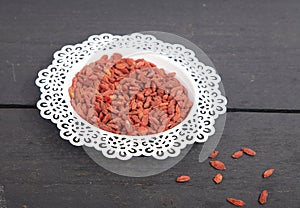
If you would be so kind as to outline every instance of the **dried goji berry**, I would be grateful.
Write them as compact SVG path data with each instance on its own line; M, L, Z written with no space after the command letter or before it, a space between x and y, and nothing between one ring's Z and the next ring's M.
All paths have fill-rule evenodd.
M232 158L236 159L241 157L243 155L243 151L239 151L235 152L233 155L232 153Z
M221 183L223 179L223 178L222 174L219 173L216 175L215 176L213 179L213 181L217 184Z
M243 201L238 199L230 198L225 199L230 203L236 206L241 207L246 205L247 204Z
M212 160L211 162L210 160L210 165L216 169L219 170L226 170L226 167L224 163L220 161L216 160Z
M249 148L242 148L241 150L246 154L252 156L256 155L256 152L253 150Z
M263 177L266 178L267 178L271 176L275 170L276 169L269 169L265 171L264 170Z
M69 95L72 100L74 97L74 92L73 87L70 87L69 90Z
M183 176L180 176L176 178L176 182L181 183L187 182L190 181L190 176L185 175L181 175Z
M212 159L216 157L219 153L219 151L213 151L209 156L209 158L213 158Z
M266 204L268 195L268 191L267 190L263 190L260 195L259 198L259 203L262 204Z

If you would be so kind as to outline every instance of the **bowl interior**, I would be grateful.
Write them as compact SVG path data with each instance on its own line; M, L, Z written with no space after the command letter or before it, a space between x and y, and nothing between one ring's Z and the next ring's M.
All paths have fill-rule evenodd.
M73 67L69 72L66 79L64 90L65 98L69 106L77 116L80 118L81 122L84 122L93 128L100 130L96 127L90 124L85 120L78 115L70 103L70 99L68 89L72 84L72 80L76 74L78 72L86 65L96 61L104 55L110 56L114 53L120 53L123 57L127 58L138 59L144 59L155 64L158 68L162 68L168 73L172 72L176 72L175 78L179 80L183 86L187 89L189 99L194 103L189 113L196 111L196 87L193 81L191 76L188 74L186 69L184 65L169 58L164 55L158 54L152 51L138 51L135 49L130 49L126 48L126 49L113 50L103 51L96 51L94 54L75 65ZM144 138L148 136L153 136L161 134L162 132L160 133L142 136L129 136L135 138L139 138L143 137ZM115 133L105 131L105 130L100 129L110 135L121 136L126 136L128 135L113 134ZM173 129L173 128L163 132L167 133ZM188 115L185 120L191 117Z

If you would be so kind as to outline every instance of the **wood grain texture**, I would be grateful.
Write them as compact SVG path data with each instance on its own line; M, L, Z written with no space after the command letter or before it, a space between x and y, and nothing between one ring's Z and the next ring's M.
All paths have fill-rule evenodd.
M296 208L299 204L299 157L299 130L300 114L228 113L224 134L217 148L220 153L217 158L226 164L227 170L223 173L224 179L222 183L217 185L211 180L218 171L210 167L208 160L203 163L198 163L198 155L203 145L195 145L184 159L174 167L161 174L145 178L132 178L119 176L111 173L96 165L85 153L80 147L74 147L66 141L59 138L59 134L54 124L41 118L37 110L24 109L16 110L9 110L1 109L0 113L1 139L0 152L0 183L5 189L7 207L57 207L182 207L230 207L225 198L230 197L243 199L247 203L247 207L259 207L257 200L261 190L265 189L269 190L269 199L265 207L283 207ZM231 158L232 153L244 146L254 149L258 154L254 157L244 156L237 160ZM185 174L191 176L191 181L185 184L179 184L175 182L176 177ZM262 179L262 172L269 168L276 168L274 173L269 179Z
M99 1L95 0L37 1L22 0L18 1L0 0L0 7L0 104L34 105L40 95L39 90L34 84L38 71L52 63L52 54L63 46L84 41L91 35L106 32L117 34L126 34L139 31L154 30L174 33L190 40L204 50L214 63L223 80L230 108L287 109L299 109L300 103L300 4L298 0L278 1L246 1L229 0L220 2L215 0L207 1L189 0L143 1L137 0L127 1L107 0ZM182 161L166 172L146 178L133 178L118 176L100 167L90 159L81 147L74 147L67 141L62 140L55 125L41 118L38 111L34 109L4 109L0 110L0 206L15 207L111 207L230 207L225 198L230 197L243 199L247 203L247 207L260 207L257 201L261 191L266 188L269 192L268 203L263 207L299 207L299 176L300 169L299 156L299 132L300 114L252 113L228 113L224 134L217 148L220 153L217 158L226 164L227 169L223 174L224 178L221 184L215 185L211 178L218 172L209 166L209 162L199 163L198 158L202 145L195 145ZM244 155L236 161L231 158L232 153L245 146L253 149L258 153L254 158ZM191 181L185 184L179 184L175 182L176 177L185 174L191 176ZM262 179L263 170L275 168L274 174L268 179Z
M184 1L142 1L138 0L128 1L105 0L101 1L92 0L87 2L79 0L51 1L42 0L38 1L17 1L1 0L0 5L0 52L1 56L0 69L0 87L2 91L0 98L1 104L35 104L39 96L38 88L33 84L39 70L48 66L51 62L53 53L65 45L81 42L91 35L106 32L117 34L126 34L138 31L153 30L164 31L177 34L190 40L203 49L213 61L223 80L229 102L228 106L232 108L272 108L299 109L300 103L300 72L299 68L300 62L300 4L298 0L278 1L242 1L230 0L221 2L217 1L200 1L196 0Z

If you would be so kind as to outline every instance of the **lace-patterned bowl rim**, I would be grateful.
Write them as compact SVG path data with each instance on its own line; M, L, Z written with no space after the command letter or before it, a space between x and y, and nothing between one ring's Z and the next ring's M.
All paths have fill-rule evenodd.
M164 159L168 157L176 157L187 144L191 144L195 142L205 142L214 132L214 123L216 118L221 114L226 113L226 105L227 101L225 97L221 95L218 84L221 80L214 69L199 62L192 51L179 44L173 44L165 43L157 39L153 36L136 33L130 35L120 36L116 36L106 33L104 34L91 36L86 42L72 46L68 45L55 53L53 62L48 68L40 71L36 83L40 87L41 93L41 98L37 104L43 118L49 119L58 126L62 138L68 140L74 145L78 146L85 145L96 149L102 151L103 155L109 158L117 158L123 160L127 160L134 156L152 156L157 159ZM74 67L85 63L96 50L108 51L114 48L118 48L120 43L126 45L138 44L139 47L144 46L155 47L155 50L158 54L167 56L171 61L180 62L181 66L185 68L190 75L190 80L194 83L193 88L199 90L204 89L203 93L210 97L211 102L208 108L200 105L204 98L197 94L196 99L199 105L194 105L186 119L179 125L172 129L159 134L143 137L139 136L131 137L114 134L95 127L85 121L70 107L68 97L67 89L70 85L66 85L66 79L68 74ZM123 151L118 147L114 146L116 138L119 138L119 143L124 143L127 149ZM200 137L192 132L199 127L204 127ZM163 145L169 137L169 142L170 148L161 149ZM209 115L209 119L202 118ZM170 53L173 49L176 53ZM57 83L53 80L59 80ZM150 148L151 152L146 150Z

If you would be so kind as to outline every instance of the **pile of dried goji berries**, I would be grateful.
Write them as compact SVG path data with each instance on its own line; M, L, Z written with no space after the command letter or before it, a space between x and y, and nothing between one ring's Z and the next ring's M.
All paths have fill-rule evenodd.
M129 135L145 135L159 133L172 128L180 123L187 116L189 111L193 104L189 99L186 88L175 78L176 72L166 73L164 69L158 68L154 64L143 59L134 60L130 58L124 58L119 54L115 53L109 59L106 54L98 60L84 67L73 79L72 85L69 89L69 93L71 98L71 103L76 112L83 118L92 124L104 130L118 134Z
M234 159L238 159L239 158L244 154L251 156L255 156L257 152L249 148L245 148L245 147L240 150L232 154L232 158ZM210 165L214 168L222 171L226 170L226 167L224 163L218 160L210 160ZM239 207L245 206L246 204L243 200L232 198L226 198L227 201L232 204ZM267 203L268 191L266 190L262 190L259 196L258 202L261 204L265 204ZM217 184L221 183L223 179L223 175L221 173L217 173L213 178L213 181ZM181 183L190 181L190 177L186 175L181 176L177 177L176 182ZM271 176L273 173L275 169L269 169L263 172L263 178L267 178ZM210 154L209 158L213 159L218 156L219 152L215 151Z

